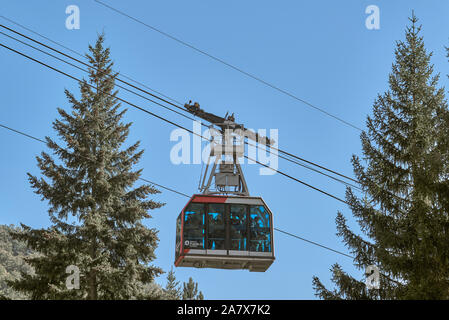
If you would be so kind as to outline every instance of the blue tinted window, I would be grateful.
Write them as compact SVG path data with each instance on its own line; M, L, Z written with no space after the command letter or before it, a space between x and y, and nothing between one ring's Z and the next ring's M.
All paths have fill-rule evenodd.
M264 206L250 206L250 238L249 249L250 251L265 252L271 252L271 239L270 230L271 232L270 223L270 216Z
M221 250L225 249L225 229L224 208L224 204L209 204L209 208L207 216L208 218L208 242L207 249L217 250Z
M230 250L239 250L243 251L247 250L247 205L230 205L230 217L229 221L230 229Z
M205 228L204 219L204 204L191 203L187 208L184 213L184 248L191 248L204 249Z

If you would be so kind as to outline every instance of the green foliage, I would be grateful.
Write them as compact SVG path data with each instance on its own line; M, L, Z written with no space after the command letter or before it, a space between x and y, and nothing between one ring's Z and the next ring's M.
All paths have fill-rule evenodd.
M167 283L164 290L166 299L169 300L180 300L182 295L179 283L180 282L176 280L175 274L172 267L167 276Z
M26 294L20 293L14 290L7 285L7 281L12 281L20 278L21 273L32 274L33 270L23 259L32 255L32 251L27 248L25 243L11 238L10 232L20 232L19 228L12 226L0 225L0 298L16 300L26 299L28 298Z
M188 282L187 283L183 282L182 300L204 300L204 297L201 291L198 294L198 283L194 282L192 278L190 277Z
M158 284L153 281L144 285L143 285L141 293L136 297L137 299L146 300L166 300L166 297L164 289Z
M162 299L167 300L204 300L204 296L202 292L198 292L198 283L194 282L190 276L188 283L184 282L181 290L180 282L176 280L175 271L174 273L173 268L167 273L167 282L165 287L163 290L164 294Z
M22 278L10 283L15 290L27 294L33 299L145 299L152 298L148 287L163 270L152 265L158 241L157 231L142 225L143 219L151 218L148 211L164 205L147 198L160 191L146 184L133 188L141 174L141 170L133 171L132 167L138 163L143 153L138 142L124 148L131 124L121 122L126 110L119 111L120 105L117 100L114 82L117 75L112 73L109 48L103 48L104 37L100 35L94 47L89 46L89 52L86 56L92 66L89 70L89 78L80 83L81 99L77 98L66 89L65 93L72 108L70 112L58 108L60 118L54 121L53 126L62 144L46 137L47 145L52 151L53 156L43 151L36 159L43 177L39 178L29 174L29 181L36 194L49 203L48 213L53 226L45 229L35 229L22 225L24 231L12 233L14 239L26 242L27 246L40 254L25 260L36 270L34 275L22 273ZM80 289L69 290L66 285L66 269L70 264L80 268Z
M439 76L435 75L430 61L431 55L426 52L415 15L410 20L412 25L406 29L405 41L396 42L395 59L389 79L389 90L376 98L373 108L373 115L367 118L367 131L361 134L363 158L353 156L352 162L355 174L365 192L365 196L360 198L347 188L346 199L352 212L365 236L359 235L350 230L345 217L339 212L336 219L338 234L354 255L355 266L362 271L369 265L376 265L381 273L379 289L367 289L363 279L358 280L344 272L338 264L332 266L332 281L335 285L335 289L327 289L316 276L313 281L317 297L324 299L449 299L449 291L449 114L443 89L437 88Z

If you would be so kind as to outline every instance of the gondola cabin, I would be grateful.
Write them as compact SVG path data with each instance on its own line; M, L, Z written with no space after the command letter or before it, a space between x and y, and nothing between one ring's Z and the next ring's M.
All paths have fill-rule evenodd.
M177 218L175 266L180 267L214 268L225 269L246 269L250 271L263 272L267 270L274 261L273 222L273 215L261 197L215 195L206 195L202 194L193 196Z

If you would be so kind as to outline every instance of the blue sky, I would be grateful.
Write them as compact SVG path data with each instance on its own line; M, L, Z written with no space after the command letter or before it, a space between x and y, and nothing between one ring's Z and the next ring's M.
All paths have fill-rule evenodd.
M449 2L445 1L246 1L209 2L205 1L116 1L107 2L121 10L300 97L362 128L376 96L387 88L387 80L394 57L395 41L404 39L404 30L413 9L423 25L423 34L427 50L433 51L432 63L441 75L440 86L447 86L447 63L444 46L449 46ZM77 1L2 1L0 8L0 15L16 21L79 52L86 52L88 43L94 42L98 33L104 32L117 70L181 102L198 101L206 110L223 116L228 111L234 112L238 121L252 128L279 128L279 148L352 176L351 154L360 154L359 132L192 50L89 0ZM176 268L178 280L186 281L192 275L208 299L314 299L312 276L316 275L326 284L330 284L329 268L337 261L347 271L361 278L361 273L353 268L351 259L275 232L276 261L266 273L218 270ZM38 137L55 136L50 124L57 116L56 107L70 109L63 92L66 88L78 95L77 83L0 47L0 115L1 123ZM257 165L245 165L244 169L251 194L262 196L273 212L276 227L345 252L345 248L336 235L334 219L338 210L342 211L352 227L357 227L346 205L279 175L259 176ZM45 147L41 144L0 128L0 142L2 153L0 160L0 224L23 223L37 228L48 226L47 203L34 194L28 183L26 171L39 176L35 158ZM130 108L125 119L132 122L130 141L141 140L145 153L139 166L144 168L143 177L189 194L196 193L201 165L175 165L170 162L170 150L174 144L169 138L174 127ZM159 230L160 241L155 264L169 271L174 259L175 220L186 201L184 197L165 191L153 199L168 203L154 212L146 224ZM289 164L281 159L279 169L340 197L344 197L344 186L300 167ZM190 128L191 122L137 97L121 92L120 96ZM29 53L77 76L81 73L1 36L0 42ZM81 16L80 30L66 30L66 6L79 5ZM380 30L367 30L365 8L372 3L380 8ZM156 281L165 284L165 274ZM1 18L3 24L17 28Z

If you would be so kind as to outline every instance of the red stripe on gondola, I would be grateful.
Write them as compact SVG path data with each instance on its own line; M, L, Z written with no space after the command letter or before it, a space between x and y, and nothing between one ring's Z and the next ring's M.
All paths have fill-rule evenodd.
M181 260L186 256L182 255L175 261L175 266L178 267L178 266L181 261ZM189 249L184 249L183 252L183 254L185 254L189 252L191 250Z
M190 201L196 203L198 202L203 203L225 203L228 197L207 196L206 196L196 196Z
M182 256L178 257L179 258L175 261L175 265L177 268L179 264L184 257L185 256L180 255Z

